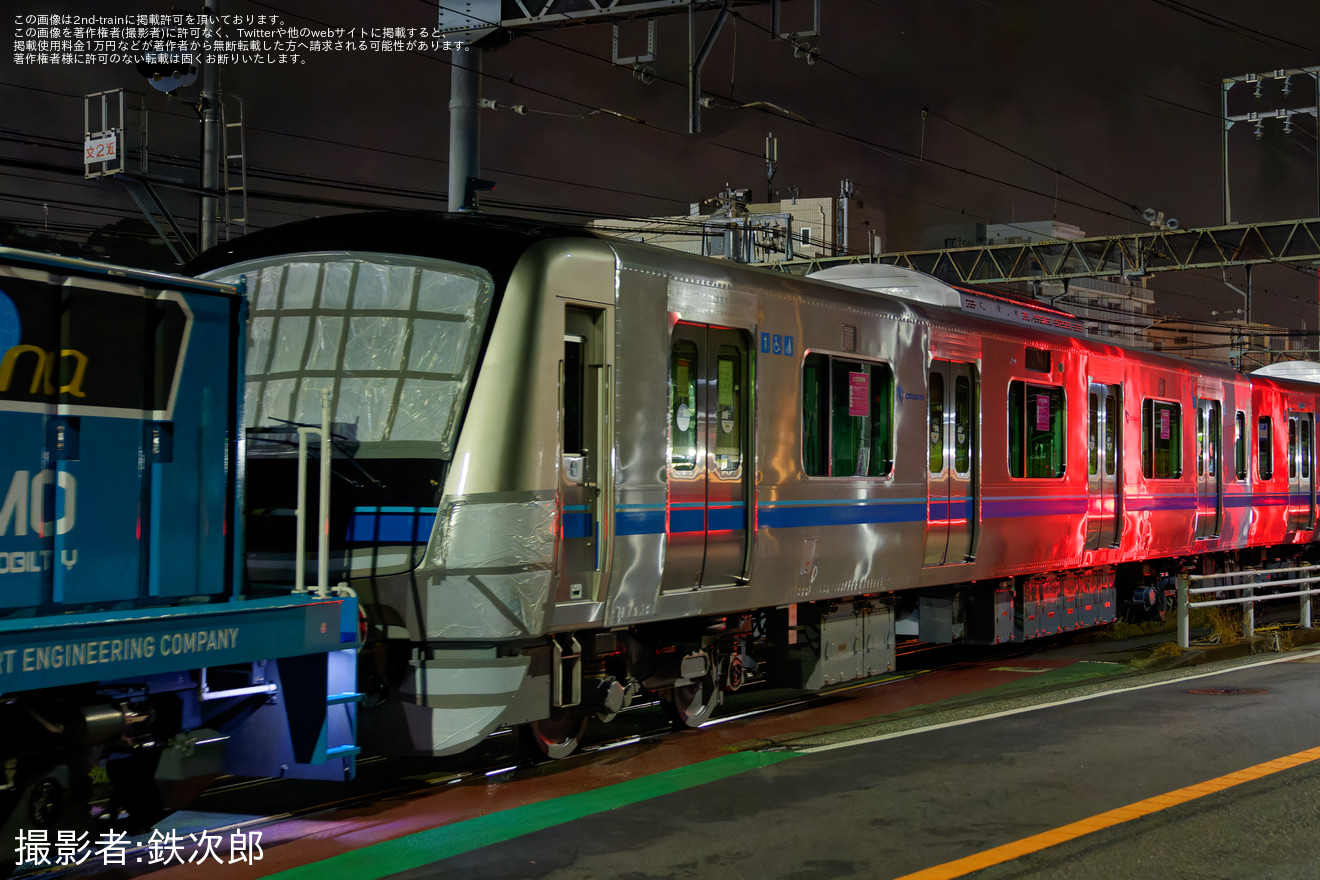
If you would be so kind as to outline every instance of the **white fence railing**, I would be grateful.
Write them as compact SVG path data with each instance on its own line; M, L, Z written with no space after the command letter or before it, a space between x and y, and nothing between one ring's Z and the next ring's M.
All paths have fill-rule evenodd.
M1320 582L1320 566L1229 572L1207 575L1177 575L1178 645L1187 649L1190 641L1188 614L1191 608L1238 604L1243 605L1243 630L1246 637L1254 636L1255 626L1254 603L1258 601L1300 597L1300 626L1308 628L1312 625L1311 595L1320 594L1320 589L1311 589L1310 585ZM1281 593L1255 594L1258 587L1274 588L1307 584L1307 589ZM1193 595L1233 592L1240 593L1236 598L1190 601ZM1236 579L1247 579L1243 582L1193 588L1193 583ZM1275 580L1278 575L1288 575L1306 572L1306 576Z

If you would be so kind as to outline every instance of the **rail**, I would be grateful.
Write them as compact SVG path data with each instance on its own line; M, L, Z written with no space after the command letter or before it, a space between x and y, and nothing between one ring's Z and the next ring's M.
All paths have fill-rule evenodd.
M1262 586L1276 587L1303 584L1310 585L1320 580L1320 567L1303 566L1292 568L1229 572L1207 575L1177 575L1178 645L1183 648L1189 647L1190 639L1188 614L1191 608L1239 604L1243 605L1243 630L1247 638L1255 634L1254 604L1258 601L1300 597L1300 625L1308 629L1312 624L1311 595L1320 594L1320 589L1306 589L1283 593L1273 593L1263 596L1254 595L1256 588ZM1190 596L1223 592L1236 591L1244 594L1234 598L1199 601L1191 601ZM1192 583L1244 577L1252 579L1245 583L1192 588ZM1295 574L1302 572L1312 573L1307 576L1281 580L1267 579L1282 574Z

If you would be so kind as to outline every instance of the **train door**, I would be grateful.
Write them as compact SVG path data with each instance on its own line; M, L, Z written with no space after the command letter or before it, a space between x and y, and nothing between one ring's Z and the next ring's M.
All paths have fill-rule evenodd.
M1093 550L1118 546L1121 534L1120 464L1121 438L1121 419L1120 386L1091 383L1088 388L1088 500L1086 549Z
M1314 420L1311 413L1290 411L1287 418L1288 438L1288 469L1289 485L1288 508L1288 530L1310 530L1314 528L1316 503L1315 497L1313 435Z
M977 377L975 364L933 359L930 369L928 391L928 510L924 565L961 564L974 558L979 514L976 495L977 425Z
M670 413L668 458L667 549L662 586L665 591L736 585L746 582L750 534L749 476L754 469L750 454L752 381L749 348L745 334L739 331L703 325L679 323L673 329L670 365Z
M560 581L556 601L600 600L603 573L608 571L611 530L609 515L613 482L610 472L611 439L610 428L611 375L606 342L607 310L572 305L566 306L564 344L560 381L560 410L562 465L560 473L561 539L559 562Z
M1197 540L1219 537L1223 518L1222 439L1222 405L1220 401L1197 398L1195 402L1197 507L1194 536Z

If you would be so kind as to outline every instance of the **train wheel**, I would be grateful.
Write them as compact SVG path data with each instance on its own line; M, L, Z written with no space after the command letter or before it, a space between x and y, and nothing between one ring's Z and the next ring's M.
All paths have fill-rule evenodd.
M556 707L548 718L532 722L526 727L531 740L538 751L547 758L554 760L565 758L572 754L579 746L588 721L587 715L570 712Z
M675 685L669 692L663 703L675 727L695 728L700 726L708 720L722 700L722 694L715 680L714 668L712 668L698 680L688 685Z

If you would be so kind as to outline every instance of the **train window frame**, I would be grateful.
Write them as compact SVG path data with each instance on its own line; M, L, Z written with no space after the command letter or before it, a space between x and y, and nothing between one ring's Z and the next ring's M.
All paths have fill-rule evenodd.
M892 363L883 360L859 357L852 353L837 354L825 351L814 350L805 352L800 373L800 467L808 479L892 480L894 474L896 379ZM842 449L842 434L852 419L865 419L864 423L850 427L871 435L865 448L858 445L859 437L854 435L847 450ZM849 412L858 402L857 393L865 387L864 399L870 403L867 416ZM853 462L852 473L844 473L841 462ZM865 381L854 380L854 375L865 375ZM848 452L846 458L839 457L842 450Z
M1260 481L1271 481L1274 476L1273 435L1272 416L1262 416L1257 419L1256 437L1257 457L1257 476Z
M1141 444L1141 467L1143 476L1147 479L1162 480L1173 480L1182 478L1184 463L1182 406L1180 402L1156 398L1146 398L1142 401ZM1155 416L1157 412L1171 412L1168 422L1169 437L1156 437L1156 425L1163 429L1163 421ZM1161 446L1166 455L1160 458ZM1158 444L1156 440L1168 442Z
M1043 384L1022 379L1014 379L1009 382L1007 392L1007 451L1009 477L1016 479L1061 480L1066 479L1068 458L1068 423L1067 390L1063 385ZM1040 441L1044 435L1049 435L1051 442L1058 445L1058 459L1050 461L1048 467L1040 467L1045 463L1039 455L1028 455L1029 446ZM1048 402L1046 412L1049 423L1049 429L1030 429L1027 417L1031 409L1027 404L1030 395L1034 395L1038 426L1041 413L1039 400L1043 392Z

